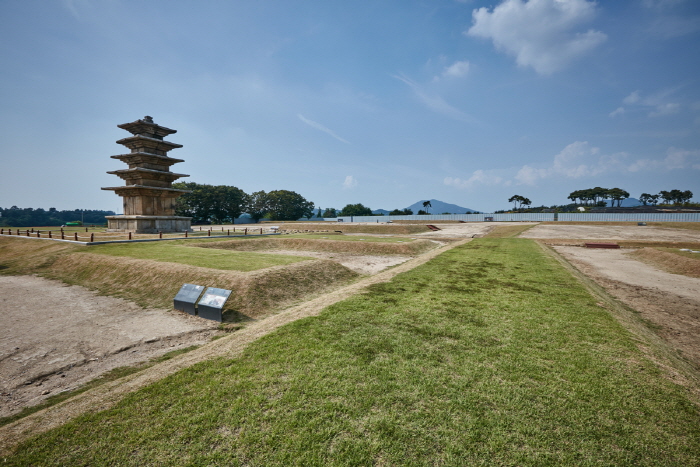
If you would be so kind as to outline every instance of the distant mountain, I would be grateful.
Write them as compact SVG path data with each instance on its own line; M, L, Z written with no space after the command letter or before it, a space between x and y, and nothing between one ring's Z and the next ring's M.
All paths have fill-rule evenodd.
M475 212L475 210L448 203L433 199L430 200L431 206L426 209L423 207L423 203L427 200L422 200L413 204L407 208L412 210L416 215L419 210L425 210L431 214L438 215L443 213L458 214L462 214Z
M623 200L621 204L621 207L631 207L640 206L644 203L641 203L638 199L634 198L628 198L624 200ZM613 201L611 200L606 200L608 208L613 206ZM615 207L617 206L617 202L615 202Z
M372 210L372 214L379 215L389 215L389 213L390 211L383 209Z

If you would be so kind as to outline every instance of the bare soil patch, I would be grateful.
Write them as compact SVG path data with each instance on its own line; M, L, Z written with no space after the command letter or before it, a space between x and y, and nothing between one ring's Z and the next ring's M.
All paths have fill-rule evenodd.
M216 323L195 318L183 313L159 309L144 309L133 303L117 298L101 296L84 288L33 276L0 276L0 327L3 331L0 337L0 417L10 416L25 407L35 405L50 396L79 386L116 367L132 365L181 347L206 343L216 334Z
M395 266L411 259L413 256L389 255L364 255L344 253L335 253L289 250L273 250L268 253L305 256L334 261L359 274L366 275L374 275L389 267Z
M629 250L615 250L593 249L570 246L554 246L555 250L561 254L574 266L604 288L612 295L639 313L646 322L650 323L653 330L698 370L700 370L700 279L669 273L637 260L632 257Z

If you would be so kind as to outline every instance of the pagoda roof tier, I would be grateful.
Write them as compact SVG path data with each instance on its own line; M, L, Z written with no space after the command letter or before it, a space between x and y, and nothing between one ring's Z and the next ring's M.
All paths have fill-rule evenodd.
M129 153L110 156L112 158L117 159L131 165L132 161L136 162L145 161L159 164L157 165L170 165L181 162L185 160L170 157L166 155L162 155L144 152L133 152Z
M156 176L166 176L174 180L178 178L185 177L189 177L189 174L181 174L167 171L163 171L145 168L138 167L136 168L124 169L113 171L106 172L109 174L114 174L119 176L124 174L139 173L140 176L147 176L150 174Z
M171 188L157 187L141 185L126 185L128 186L110 187L103 187L100 189L105 190L113 191L118 195L124 197L140 197L144 196L157 197L178 197L187 193L191 193L191 190L183 190Z
M117 141L118 144L121 144L132 150L132 152L151 152L156 154L163 155L173 149L182 147L182 145L162 140L141 135L135 135L137 136L128 137Z
M165 136L176 133L178 131L161 126L154 123L152 117L146 115L144 118L133 122L117 125L118 127L128 131L134 135L141 135L162 140Z
M127 182L127 185L141 185L163 187L169 187L172 182L182 177L190 177L186 174L180 174L171 172L138 167L138 168L120 170L107 172L107 173L116 175Z

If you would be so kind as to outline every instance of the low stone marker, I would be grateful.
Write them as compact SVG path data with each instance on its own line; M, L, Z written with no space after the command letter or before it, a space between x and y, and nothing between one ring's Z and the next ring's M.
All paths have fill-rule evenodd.
M222 311L224 306L232 291L230 290L208 287L197 305L199 317L220 322L222 321Z
M204 286L189 284L184 284L174 298L174 308L177 310L186 312L189 314L194 316L196 313L196 307L195 305L201 294L204 289Z

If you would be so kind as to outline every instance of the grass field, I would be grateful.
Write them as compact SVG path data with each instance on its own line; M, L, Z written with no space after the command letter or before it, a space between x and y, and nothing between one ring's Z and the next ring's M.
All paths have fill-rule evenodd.
M176 263L222 270L249 271L280 265L290 264L309 259L304 257L285 255L264 255L253 253L190 247L185 241L174 241L164 242L142 243L123 243L91 246L87 251L94 254L100 254L112 256L120 256L164 262Z
M668 380L632 338L568 271L529 239L484 238L446 252L422 266L325 310L320 316L297 321L253 343L240 359L207 361L173 375L127 397L113 409L81 417L22 445L4 465L339 465L577 465L698 465L700 461L700 410L685 388Z

